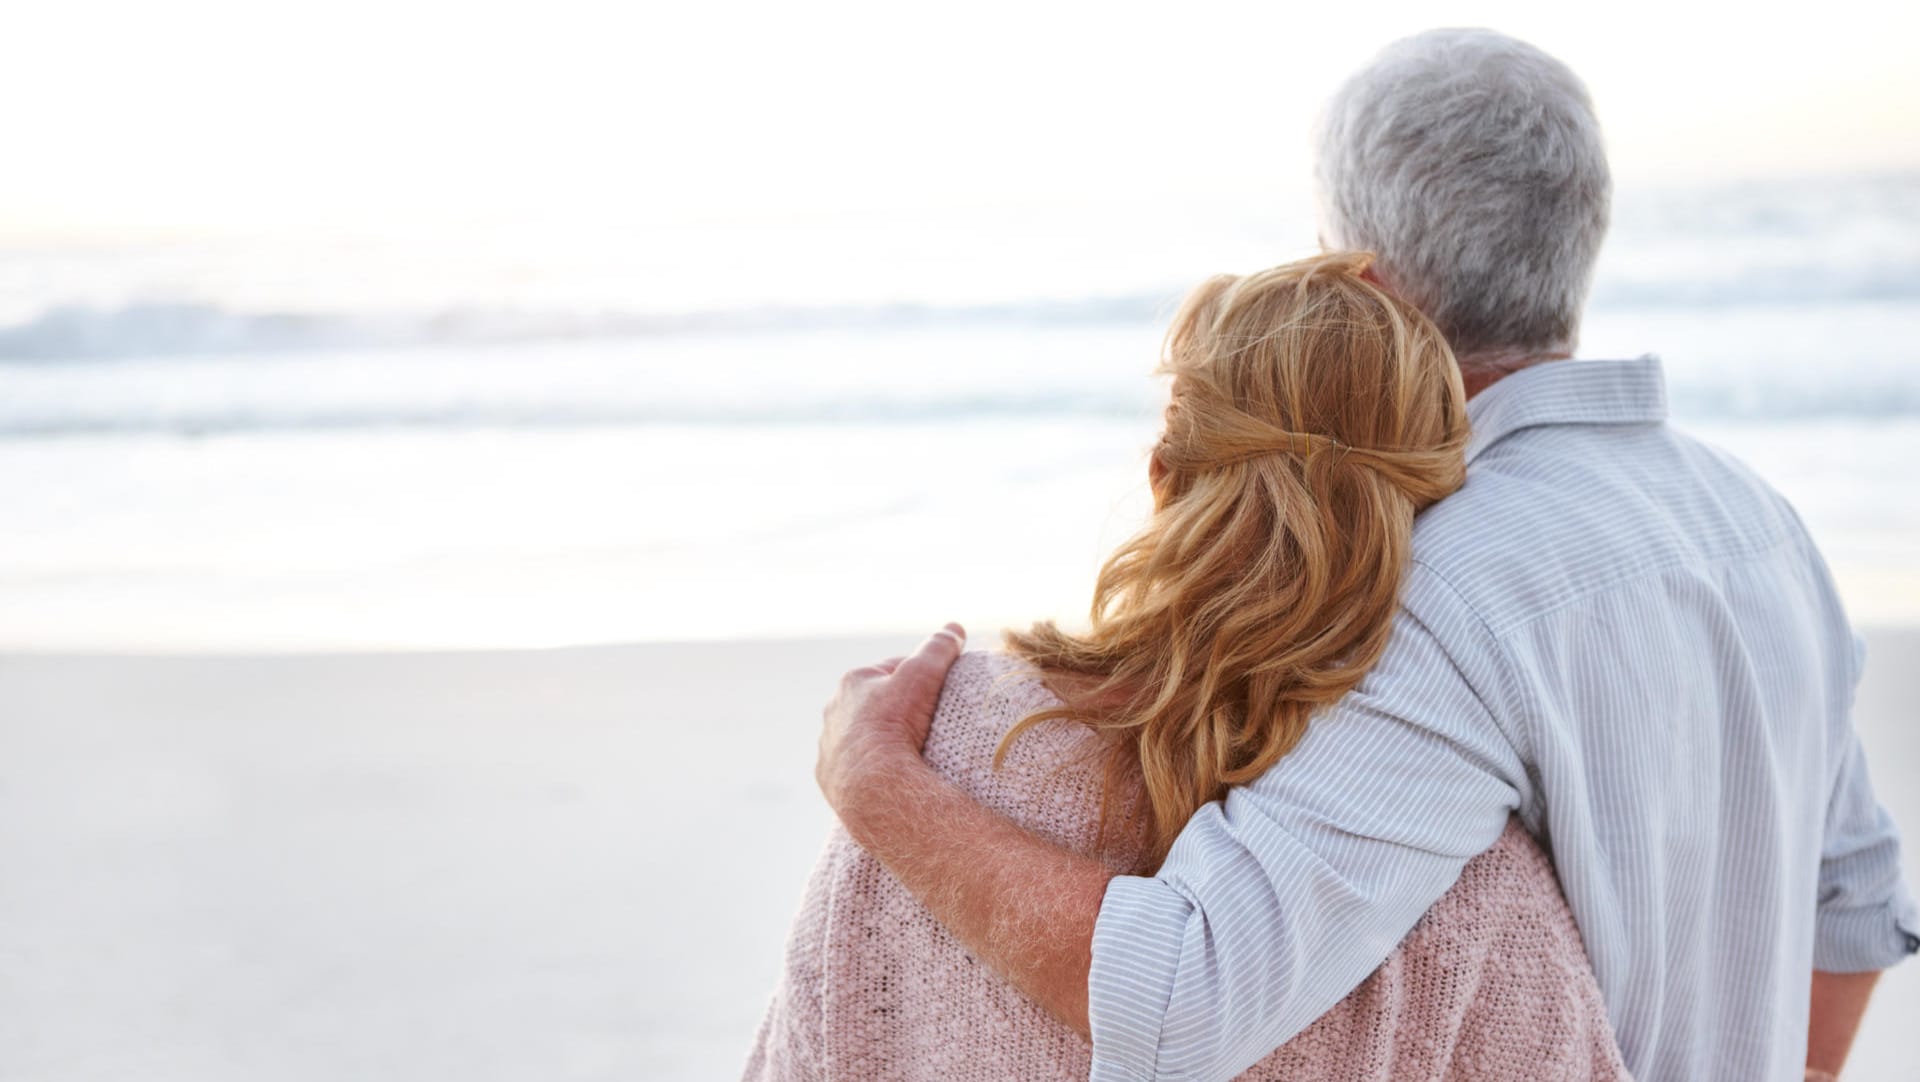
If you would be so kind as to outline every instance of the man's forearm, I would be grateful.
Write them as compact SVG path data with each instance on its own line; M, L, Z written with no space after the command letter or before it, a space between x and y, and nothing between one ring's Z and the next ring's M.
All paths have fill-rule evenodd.
M1083 1037L1089 1034L1087 985L1094 928L1111 871L1097 861L1056 846L987 809L932 771L918 756L896 756L881 766L859 807L843 809L842 820L855 840L884 864L967 949Z
M1811 1078L1815 1071L1837 1076L1843 1065L1878 976L1878 971L1858 973L1832 973L1815 970L1812 975L1808 1051L1806 1064Z

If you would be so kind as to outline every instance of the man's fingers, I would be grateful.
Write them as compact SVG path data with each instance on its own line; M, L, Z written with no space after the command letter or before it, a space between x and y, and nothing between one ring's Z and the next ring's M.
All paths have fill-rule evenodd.
M959 623L950 623L923 641L916 651L898 666L898 675L931 682L936 689L943 684L948 671L964 650L966 639L965 629Z
M911 658L915 661L932 660L938 662L943 658L942 667L949 667L965 649L966 635L964 628L959 623L949 623L922 642Z
M913 654L903 657L898 656L845 672L840 682L839 696L827 706L825 713L830 721L836 709L840 709L842 701L858 694L860 685L887 677L910 698L927 699L927 710L940 693L948 671L964 650L965 630L959 623L950 623L924 641Z
M850 689L856 685L869 680L890 675L906 659L901 656L895 656L875 663L849 670L843 674L841 685L842 691Z

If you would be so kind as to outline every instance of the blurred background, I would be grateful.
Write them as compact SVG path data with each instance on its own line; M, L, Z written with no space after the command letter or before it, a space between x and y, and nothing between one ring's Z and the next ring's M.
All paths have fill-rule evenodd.
M1793 500L1823 546L1882 671L1912 671L1920 644L1920 93L1915 10L1844 0L1786 18L1709 6L1370 3L1365 9L1254 4L779 4L65 3L12 8L0 52L7 151L0 202L0 867L0 1078L719 1077L737 1070L778 964L780 939L827 814L810 787L812 728L833 676L953 617L977 630L1083 612L1098 561L1138 518L1162 389L1150 376L1164 319L1190 284L1312 252L1311 121L1337 82L1391 39L1435 25L1488 25L1544 46L1586 78L1607 131L1618 195L1580 352L1665 359L1676 421L1748 460ZM1910 684L1877 683L1867 745L1909 831L1920 820ZM1856 1078L1898 1078L1888 1011L1871 1016Z

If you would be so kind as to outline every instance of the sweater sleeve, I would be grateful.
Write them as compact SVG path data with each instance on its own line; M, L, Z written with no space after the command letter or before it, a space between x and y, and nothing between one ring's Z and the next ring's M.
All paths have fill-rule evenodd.
M745 1073L746 1082L847 1078L933 1078L971 1082L1010 1078L1085 1077L1089 1053L1084 1041L971 956L881 864L836 826L814 871L790 936L782 975ZM924 755L934 768L978 801L1055 843L1072 848L1091 844L1100 797L1085 763L1089 737L1078 725L1042 725L1014 744L1000 768L993 765L993 753L1009 729L1028 712L1057 702L1010 657L979 652L966 654L953 666L934 718Z
M836 871L852 843L835 827L811 873L803 900L789 935L781 979L764 1016L743 1075L743 1082L823 1082L827 1078L824 999L825 987L825 941Z

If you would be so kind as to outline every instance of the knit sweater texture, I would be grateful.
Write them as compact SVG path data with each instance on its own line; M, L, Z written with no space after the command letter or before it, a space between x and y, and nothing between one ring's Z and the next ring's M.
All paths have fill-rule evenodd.
M1441 1080L1594 1082L1627 1079L1580 936L1545 853L1512 822L1494 846L1468 863L1459 879L1366 981L1314 1023L1239 1076L1243 1080L1296 1079L1354 1082ZM879 863L836 827L814 868L788 941L784 970L743 1074L747 1082L812 1082L816 1080L929 1080L1084 1079L1089 1072L1091 1048L968 952ZM1069 722L1046 722L1024 732L998 770L991 761L1002 737L1022 716L1058 702L1027 667L1003 653L964 654L948 676L924 752L929 765L980 802L1051 842L1088 855L1096 852L1102 768L1093 731Z

